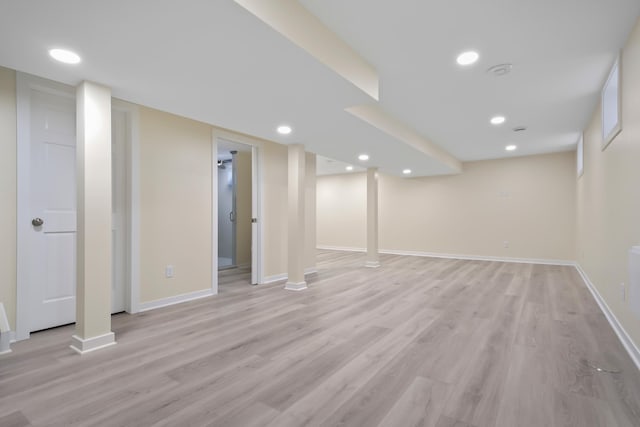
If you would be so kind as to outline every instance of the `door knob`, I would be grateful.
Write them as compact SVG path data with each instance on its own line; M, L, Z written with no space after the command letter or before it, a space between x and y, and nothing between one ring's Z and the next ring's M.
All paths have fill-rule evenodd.
M43 219L39 218L35 218L31 220L33 226L38 227L43 225L44 223Z

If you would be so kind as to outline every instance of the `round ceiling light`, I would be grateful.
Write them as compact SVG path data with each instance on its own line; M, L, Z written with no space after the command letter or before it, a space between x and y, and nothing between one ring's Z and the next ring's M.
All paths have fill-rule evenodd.
M60 62L67 64L77 64L81 62L80 56L74 52L68 50L56 48L49 50L49 55L54 59Z
M412 173L411 169L405 169L401 172L406 175L407 175Z
M279 134L286 135L290 134L292 132L292 128L290 126L286 125L280 125L277 129L277 131Z
M495 116L490 119L490 123L494 125L499 125L505 122L506 118L503 116Z
M457 56L457 60L456 60L459 65L466 66L470 65L474 63L479 59L479 55L477 52L473 51L466 51Z
M517 149L517 146L515 145L507 145L505 148L506 151L513 151Z
M345 169L348 171L353 171L353 166L349 165L348 167L347 165Z
M360 154L358 157L359 160L361 161L365 161L369 160L369 156L366 154Z

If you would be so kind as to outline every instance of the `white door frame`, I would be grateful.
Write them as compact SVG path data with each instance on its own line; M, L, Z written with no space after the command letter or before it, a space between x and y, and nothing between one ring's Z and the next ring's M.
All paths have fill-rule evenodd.
M63 84L20 72L16 72L17 140L17 236L16 327L16 341L30 338L30 326L29 264L30 256L28 238L31 231L29 218L30 206L29 200L30 192L30 162L31 98L30 93L32 89L72 99L76 98L75 88ZM113 107L127 114L128 122L127 166L128 179L125 185L127 193L127 244L129 255L127 259L127 280L125 284L127 299L127 311L136 313L139 301L139 188L138 167L139 163L138 124L137 109L114 100Z
M251 266L257 265L256 270L252 269L252 283L262 284L264 276L264 264L263 260L264 248L264 230L262 225L264 216L263 194L263 165L262 144L249 138L214 128L212 139L212 259L212 285L214 294L218 294L218 207L217 152L218 140L225 140L231 142L250 146L252 150L252 163L256 162L257 175L252 166L252 214L256 210L258 211L256 240L252 238L252 249L257 247L257 251L252 251ZM254 207L254 198L257 203Z
M125 188L126 197L125 216L126 229L125 234L126 259L125 272L125 311L129 313L139 313L140 295L140 210L139 202L140 198L139 167L140 163L139 134L139 110L136 105L112 98L112 109L124 113L127 121L126 126L127 136L125 146L125 169L126 173Z

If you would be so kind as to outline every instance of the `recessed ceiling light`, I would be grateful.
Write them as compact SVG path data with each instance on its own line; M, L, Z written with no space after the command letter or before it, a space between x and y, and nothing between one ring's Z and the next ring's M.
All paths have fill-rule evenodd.
M80 56L74 52L68 50L62 49L56 49L58 48L49 50L49 55L56 60L63 63L70 64L77 64L81 62Z
M506 119L504 116L495 116L490 119L490 123L494 125L498 125L504 123Z
M401 172L406 175L407 175L412 173L411 169L405 169Z
M348 167L347 165L345 169L348 171L352 171L353 170L353 166L349 165Z
M277 132L283 135L287 135L291 133L292 132L292 128L290 126L286 125L282 125L277 128Z
M479 55L477 52L473 51L468 51L461 53L457 58L457 63L460 65L465 66L470 65L474 63L479 59Z
M509 151L513 151L516 150L517 146L515 145L509 145L505 147L505 150Z
M358 157L359 160L363 161L367 161L369 158L370 157L366 154L360 154Z

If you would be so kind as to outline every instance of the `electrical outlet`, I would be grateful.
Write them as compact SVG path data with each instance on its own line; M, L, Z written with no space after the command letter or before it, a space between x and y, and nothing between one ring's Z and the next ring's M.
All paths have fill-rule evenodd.
M626 294L625 283L620 283L620 294L621 300L623 303L626 299Z
M168 278L173 278L174 276L174 269L173 265L167 265L165 268L165 277Z
M509 248L509 241L504 241L503 243L503 247L505 248Z

